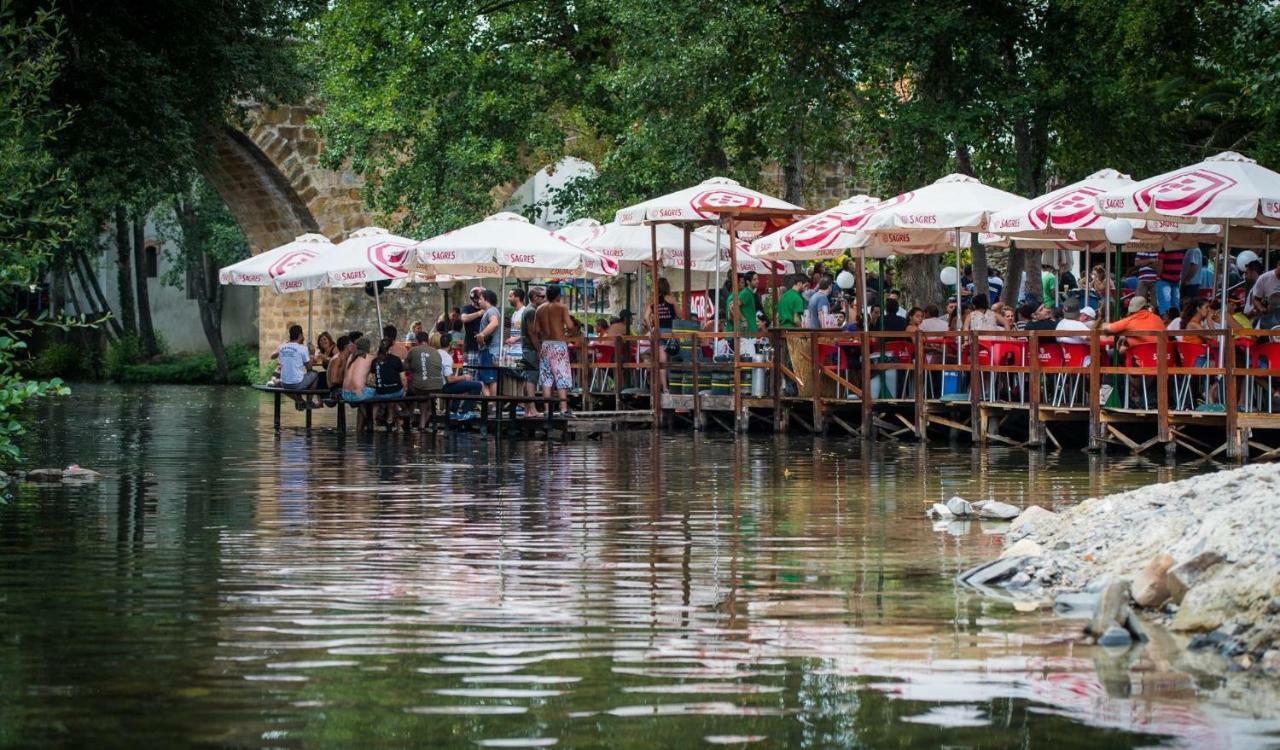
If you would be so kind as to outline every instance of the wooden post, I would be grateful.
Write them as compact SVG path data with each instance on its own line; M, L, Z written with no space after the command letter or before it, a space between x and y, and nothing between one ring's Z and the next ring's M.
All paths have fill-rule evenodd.
M825 432L822 413L823 408L821 400L821 366L818 354L818 335L816 330L809 330L808 345L810 349L810 358L811 370L810 374L812 406L813 428L816 433L821 433Z
M1096 328L1090 332L1089 401L1089 450L1103 450L1103 428L1101 418L1102 397L1100 391L1102 382L1101 369L1101 347L1100 343L1101 333L1100 329Z
M282 396L281 392L277 391L274 394L274 406L273 423L275 431L280 431L281 427L281 410Z
M1028 400L1028 423L1029 445L1040 447L1044 445L1044 425L1040 412L1040 405L1042 398L1040 361L1039 357L1040 339L1039 331L1033 329L1028 347L1028 354L1030 370L1028 387L1026 393Z
M656 431L661 429L661 390L659 378L659 349L660 341L658 335L658 305L659 301L658 286L659 263L657 245L657 223L651 225L652 280L651 307L652 319L648 321L650 338L651 380L650 386L653 427Z
M870 357L867 315L868 302L866 288L866 264L865 249L859 249L859 255L856 266L856 290L861 346L860 356L862 367L861 404L862 439L867 440L871 438L871 424L873 411L871 402L870 373Z
M1241 462L1248 458L1249 445L1243 428L1239 428L1238 399L1238 391L1235 373L1234 337L1229 328L1221 341L1222 348L1231 347L1232 351L1224 355L1224 383L1223 390L1224 398L1227 456Z
M1160 443L1169 443L1172 439L1170 427L1167 361L1168 355L1168 346L1167 333L1162 330L1157 332L1157 383L1157 437Z
M781 418L780 377L781 344L782 340L778 316L778 265L776 261L766 260L770 264L773 317L766 322L769 326L768 333L772 355L770 379L771 387L771 397L773 404L773 424L775 432L779 431Z
M733 353L731 385L732 389L734 414L733 419L735 432L743 432L747 426L742 418L742 408L739 378L740 374L739 363L741 354L740 345L743 326L739 301L740 284L737 273L736 258L736 219L734 214L729 215L727 227L727 240L730 263L730 273L732 282L732 296L730 301L733 319Z
M701 352L701 344L696 331L692 339L691 349L692 361L692 399L695 430L704 430L705 424L701 404L700 364Z
M338 434L345 434L346 430L346 410L345 403L340 396L336 406L336 423Z
M626 353L625 349L625 345L622 337L614 337L614 390L615 400L614 404L616 410L621 410L622 404L621 398L622 394L624 373L623 362Z
M926 437L928 422L928 405L925 397L926 385L926 376L924 366L925 353L923 349L923 335L918 329L913 335L913 345L915 354L913 371L915 400L914 408L916 429L919 439L923 442Z
M970 417L971 429L971 435L976 442L986 444L986 434L981 405L981 375L978 365L979 342L976 331L970 330L968 334L968 347L970 354L969 372L970 376L970 393L971 413Z

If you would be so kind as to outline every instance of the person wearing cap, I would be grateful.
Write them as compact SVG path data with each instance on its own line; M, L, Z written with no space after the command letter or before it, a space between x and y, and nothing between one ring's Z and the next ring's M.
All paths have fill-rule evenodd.
M1145 297L1135 295L1130 300L1128 307L1128 316L1104 326L1102 332L1113 335L1124 335L1117 348L1122 352L1132 346L1140 344L1156 344L1156 336L1149 334L1128 334L1132 331L1147 332L1165 330L1164 320L1150 309L1149 303Z
M1078 301L1073 298L1068 298L1063 305L1063 319L1056 324L1056 331L1090 331L1093 327L1080 319L1083 311L1080 307ZM1068 344L1088 344L1090 339L1080 336L1058 336L1058 342ZM1092 308L1084 308L1089 309L1092 313Z

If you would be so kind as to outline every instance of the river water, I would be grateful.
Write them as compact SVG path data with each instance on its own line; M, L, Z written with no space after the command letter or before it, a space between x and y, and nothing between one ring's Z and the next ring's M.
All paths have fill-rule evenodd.
M0 745L318 747L997 747L1256 747L1280 744L1275 703L1172 666L1172 656L1152 646L1116 656L1077 642L1078 623L973 596L952 584L955 572L999 552L999 528L974 522L937 530L922 515L927 503L954 495L1063 507L1086 497L1213 468L996 448L894 446L805 437L624 433L570 443L490 442L479 436L338 436L330 431L272 430L268 400L246 389L85 386L74 397L38 406L24 449L32 466L80 464L104 473L103 482L83 487L23 488L0 509Z

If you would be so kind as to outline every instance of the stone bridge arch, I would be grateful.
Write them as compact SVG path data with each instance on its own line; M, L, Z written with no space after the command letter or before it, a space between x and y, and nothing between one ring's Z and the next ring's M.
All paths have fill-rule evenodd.
M318 162L323 146L319 133L309 123L319 110L302 104L276 107L256 106L249 111L244 129L225 126L215 134L214 157L203 174L221 196L247 238L253 254L289 241L300 233L317 232L338 243L353 231L379 222L364 208L360 195L361 181L352 171L323 169ZM320 331L329 330L335 335L350 330L374 331L377 318L372 298L358 290L317 290L312 297L312 340ZM264 358L281 342L289 323L307 324L307 294L280 295L265 287L257 295L259 356ZM383 295L384 320L404 328L413 319L434 320L440 301L425 288L410 288Z

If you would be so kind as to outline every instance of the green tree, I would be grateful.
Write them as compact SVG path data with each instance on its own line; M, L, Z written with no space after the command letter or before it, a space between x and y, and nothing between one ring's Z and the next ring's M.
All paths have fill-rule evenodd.
M13 439L23 430L13 414L32 398L67 391L57 379L40 383L23 378L16 368L16 358L27 347L23 337L41 320L31 321L20 308L22 291L31 288L48 258L55 252L71 222L68 209L74 196L72 185L51 151L52 141L67 124L67 112L51 102L49 91L60 70L61 59L56 49L62 33L59 17L43 10L27 20L17 17L7 5L0 5L0 232L0 309L4 310L0 325L0 461L14 461L20 456Z
M249 248L247 240L228 209L210 185L202 178L192 178L190 189L173 195L171 202L158 213L157 220L162 235L167 239L166 254L172 264L164 279L165 283L187 290L198 306L202 328L215 360L218 382L226 382L229 374L228 359L222 337L222 316L225 290L218 280L218 268L249 256Z

